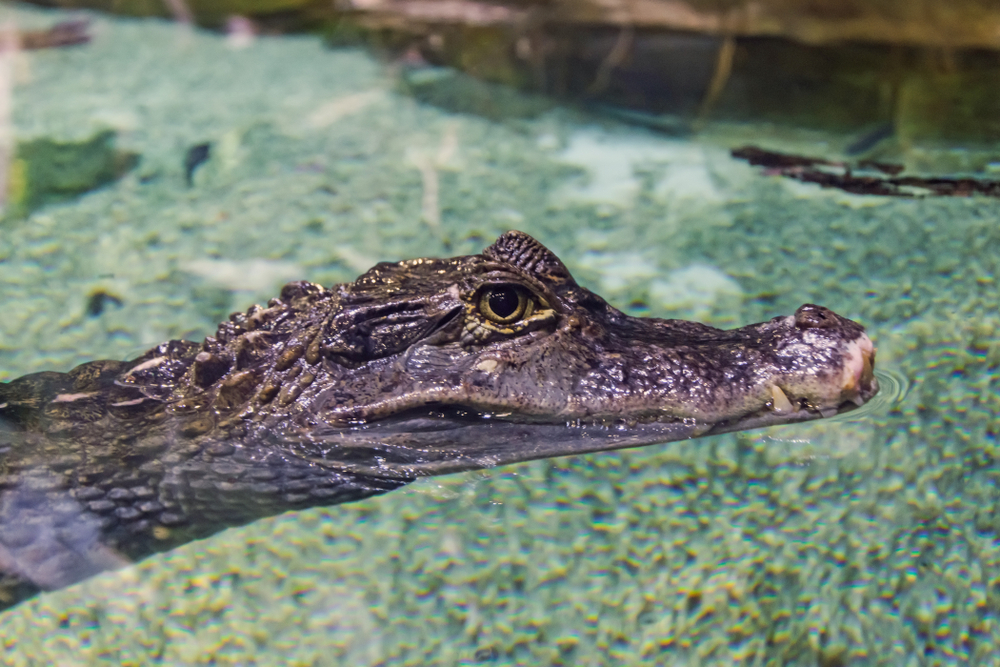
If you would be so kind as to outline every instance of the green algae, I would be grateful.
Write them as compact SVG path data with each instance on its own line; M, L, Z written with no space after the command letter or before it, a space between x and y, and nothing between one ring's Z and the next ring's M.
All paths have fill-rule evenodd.
M105 130L80 141L57 141L44 137L18 143L13 163L8 207L5 213L8 217L21 217L45 205L65 201L114 181L136 166L138 155L116 150L116 131Z

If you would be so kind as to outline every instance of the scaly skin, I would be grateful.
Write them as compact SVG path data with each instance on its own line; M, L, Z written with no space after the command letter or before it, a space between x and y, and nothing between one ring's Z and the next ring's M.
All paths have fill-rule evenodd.
M327 289L304 281L285 285L279 298L234 315L203 343L170 341L129 362L96 361L64 373L37 373L0 385L0 609L42 590L66 586L93 574L259 518L306 507L339 503L389 491L418 477L546 457L635 446L828 416L862 404L878 390L872 371L874 351L862 327L819 306L805 305L792 315L726 332L699 323L628 317L576 283L559 259L528 235L510 231L480 255L379 264L353 283Z

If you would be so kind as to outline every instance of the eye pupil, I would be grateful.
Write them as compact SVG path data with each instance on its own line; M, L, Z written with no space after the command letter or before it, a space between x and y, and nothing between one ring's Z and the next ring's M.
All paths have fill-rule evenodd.
M479 315L487 321L504 326L512 325L534 314L537 299L526 288L512 284L495 284L484 287L477 295Z
M519 296L515 289L511 288L503 288L497 290L491 291L488 296L488 304L491 311L498 317L504 319L508 318L518 310L520 302Z

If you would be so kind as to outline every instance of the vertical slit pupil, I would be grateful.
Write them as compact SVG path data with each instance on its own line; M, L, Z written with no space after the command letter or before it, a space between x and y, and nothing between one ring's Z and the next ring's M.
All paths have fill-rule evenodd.
M519 305L520 300L516 290L512 288L504 288L490 292L488 301L490 308L497 317L501 318L505 318L509 317L515 313Z

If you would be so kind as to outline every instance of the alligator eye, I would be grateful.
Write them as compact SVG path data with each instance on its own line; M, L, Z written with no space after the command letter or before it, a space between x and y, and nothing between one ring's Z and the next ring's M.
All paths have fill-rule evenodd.
M481 293L478 304L480 313L487 319L497 324L510 324L529 316L534 311L535 301L528 291L521 287L513 285L499 285L486 288Z

